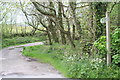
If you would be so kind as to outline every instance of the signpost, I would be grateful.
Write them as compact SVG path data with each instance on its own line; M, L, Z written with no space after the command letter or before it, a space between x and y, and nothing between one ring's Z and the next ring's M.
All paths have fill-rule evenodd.
M106 23L106 41L107 55L107 65L108 67L111 63L111 55L110 42L110 23L109 12L106 12L106 17L103 18L99 21L102 23Z
M106 17L105 17L101 19L100 22L102 23L106 23Z
M110 21L109 12L106 12L106 42L107 54L107 65L108 67L111 63L111 55L110 42Z

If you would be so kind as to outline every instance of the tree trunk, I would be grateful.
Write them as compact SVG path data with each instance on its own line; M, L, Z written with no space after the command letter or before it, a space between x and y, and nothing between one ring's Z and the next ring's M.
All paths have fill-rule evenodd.
M61 5L62 7L61 2L58 2L58 15L59 23L60 27L64 30L63 24L62 21L62 11L61 13L62 9ZM66 40L65 35L60 29L61 38L62 44L66 44Z
M49 22L49 28L51 32L53 40L55 41L53 42L59 43L58 35L57 34L57 30L55 26L53 26L52 21L53 21L51 17L50 16L48 20ZM54 6L53 2L48 2L51 4L49 6L53 8L54 8ZM50 9L49 9L51 14L54 12Z
M72 47L75 48L74 40L72 39L70 31L70 26L68 18L67 17L67 21L68 31L67 36L69 40Z
M100 36L105 34L105 25L100 22L100 19L106 16L105 15L107 8L107 4L109 3L96 2L96 4L94 4L95 15L96 21L96 32L95 33L96 37L96 41Z
M118 7L118 18L117 25L120 29L120 2L117 4L119 4Z
M48 37L49 43L51 46L52 44L52 42L50 33L48 29L49 28L46 28Z
M75 48L75 45L70 34L70 32L68 32L67 36L69 40L72 47Z
M73 32L72 39L75 40L75 25L73 23Z
M57 31L56 33L57 29L55 28L56 27L52 25L52 22L50 18L49 21L49 26L48 26L51 33L52 35L52 39L53 37L54 42L59 43L58 36L57 35Z
M72 10L72 14L74 22L74 26L75 25L79 35L79 39L81 37L82 29L80 23L76 17L76 10L75 12L76 8L76 2L69 2L69 4Z

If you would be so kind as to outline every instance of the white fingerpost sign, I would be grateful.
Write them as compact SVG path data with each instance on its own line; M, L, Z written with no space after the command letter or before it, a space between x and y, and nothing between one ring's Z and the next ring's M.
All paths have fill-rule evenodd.
M109 17L104 17L102 18L101 18L100 22L103 23L107 23L105 22L110 20Z
M101 18L100 22L102 23L106 23L106 17L102 17L104 18Z

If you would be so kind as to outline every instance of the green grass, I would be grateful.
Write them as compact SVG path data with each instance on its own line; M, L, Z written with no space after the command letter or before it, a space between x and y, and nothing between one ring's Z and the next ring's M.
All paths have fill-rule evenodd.
M36 36L27 36L23 37L15 36L17 37L7 38L3 38L2 41L2 48L8 47L11 46L24 44L29 43L36 42L45 41L46 40L46 36L38 36L40 37Z
M84 55L79 52L81 52L79 48L78 50L79 44L80 43L76 42L77 46L77 48L76 49L72 49L69 45L53 44L52 46L46 45L41 45L28 47L24 47L23 54L23 55L36 59L40 62L47 63L51 64L53 66L66 77L71 78L116 78L120 77L118 76L120 68L114 65L110 67L107 67L105 62L104 61L105 60L103 60L98 57L99 55L93 58L94 57L90 57L84 53ZM103 61L99 62L100 61L96 60L94 59L98 59L98 58ZM82 58L79 57L83 56L82 57Z
M65 64L61 61L63 60L63 56L64 55L60 54L57 53L61 53L54 50L55 51L51 51L51 47L50 46L38 45L40 46L29 47L25 47L23 53L23 55L31 57L36 59L43 63L48 63L52 65L53 66L62 73L63 73L64 76L68 76L66 74L66 69Z

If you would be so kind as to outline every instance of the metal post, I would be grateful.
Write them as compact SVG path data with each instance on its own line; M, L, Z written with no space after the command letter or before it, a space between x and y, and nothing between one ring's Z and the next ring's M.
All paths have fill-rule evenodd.
M111 63L111 55L110 42L110 23L109 12L106 12L106 40L107 38L106 42L107 52L107 65L108 67Z

